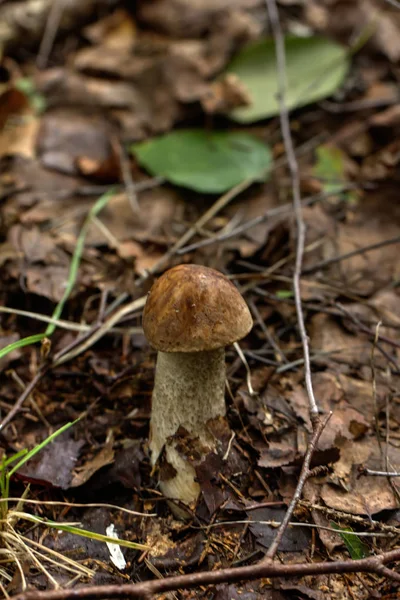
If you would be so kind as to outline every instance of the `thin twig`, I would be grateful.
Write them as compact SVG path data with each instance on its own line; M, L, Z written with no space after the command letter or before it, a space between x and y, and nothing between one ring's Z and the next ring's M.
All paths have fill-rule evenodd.
M250 525L253 524L266 525L270 527L276 527L277 525L281 525L282 522L275 520L258 520L244 519L240 520L220 521L212 524L206 527L207 530L213 528L234 526L240 524L246 524ZM394 528L396 530L388 532L366 531L368 532L353 531L345 532L352 536L363 537L374 537L374 536L387 539L400 535L400 528ZM297 528L314 529L338 533L336 529L332 527L313 523L306 523L295 521L288 523L289 527Z
M245 222L228 232L221 232L209 238L184 247L178 250L175 254L180 255L211 245L218 242L225 241L234 237L238 236L254 227L259 225L268 220L291 212L293 208L293 203L289 203L269 209L264 213ZM309 206L321 201L325 200L334 195L332 192L324 192L305 198L302 202L302 206ZM349 184L335 191L335 195L342 192L359 187L358 185L353 184Z
M266 339L275 352L279 358L280 362L288 363L289 362L283 351L281 349L270 332L269 331L262 318L254 301L250 299L248 302L249 307L252 313L260 327Z
M391 471L378 471L372 470L365 468L366 469L362 469L362 474L364 474L370 476L395 477L400 477L400 473L399 472Z
M354 315L347 310L341 303L337 302L334 304L347 316L357 325L359 326L361 330L370 336L374 339L375 337L375 332L371 330ZM400 348L400 342L392 339L385 336L380 335L379 338L382 341L396 348ZM383 326L387 326L382 323Z
M354 315L350 312L342 305L338 302L335 303L341 311L343 313L350 318L355 325L364 333L371 337L376 347L380 352L388 361L394 368L394 371L397 375L400 371L400 367L398 364L382 346L379 341L375 340L375 334ZM395 347L400 347L400 344L394 340L385 336L379 336L383 343L384 342Z
M139 286L143 284L143 282L147 280L149 276L164 268L168 263L168 262L177 252L181 248L190 241L195 234L212 218L225 207L235 198L241 193L250 187L254 183L254 179L247 179L234 187L221 197L199 218L169 250L140 278L136 281L136 285Z
M54 324L58 328L72 331L83 332L87 332L92 331L93 325L88 325L60 319L54 319L45 315L28 311L0 306L0 313L14 314L20 316L28 318L42 322ZM132 327L128 328L113 328L109 331L115 333L133 334L142 333L143 331L141 327Z
M310 466L312 457L321 434L330 418L332 413L329 413L325 419L318 422L308 443L307 451L303 463L301 471L294 495L286 512L277 534L269 548L262 562L272 561L278 549L279 545L288 526L293 513L301 496L305 484L311 472Z
M65 7L66 0L53 0L46 23L44 32L39 49L36 61L38 67L42 69L46 67L57 33Z
M52 366L58 366L74 358L90 347L101 338L121 319L125 316L139 309L143 308L146 300L146 295L127 304L122 307L112 315L104 322L96 325L85 339L76 339L77 345L70 349L64 349L54 356Z
M246 372L246 379L248 391L251 397L257 395L252 386L251 375L251 371L245 356L238 342L235 342L233 345L239 357L245 368Z
M300 283L305 242L305 226L302 214L302 208L299 171L290 130L289 115L285 100L287 86L286 75L286 68L285 45L279 19L279 14L275 0L265 0L275 44L276 62L278 74L278 89L280 112L280 123L292 184L293 204L297 228L297 238L295 264L293 279L293 286L297 318L303 350L305 377L305 382L308 396L310 417L313 427L313 431L304 460L299 479L295 492L281 524L261 564L271 563L275 556L293 513L300 498L307 479L310 475L310 464L316 445L329 417L323 421L320 421L318 407L314 395L311 373L310 357L307 333L305 327L301 296Z
M194 573L170 577L160 580L147 581L134 584L93 586L73 589L23 592L13 597L13 600L99 600L103 598L113 599L148 598L155 594L207 585L215 585L228 582L230 583L267 577L271 578L280 577L296 577L308 575L333 574L339 574L357 572L378 573L394 580L400 582L400 573L389 569L384 565L400 561L400 548L380 554L357 560L342 560L330 562L317 562L293 564L269 563L259 563L255 565Z
M397 0L385 0L387 3L396 8L400 9L400 2Z
M307 267L302 271L303 275L313 273L325 267L348 259L361 254L367 253L371 251L379 249L386 246L395 244L400 243L400 236L395 236L395 237L373 244L369 245L347 253L334 257L324 260L314 265Z
M19 411L23 405L25 401L30 395L35 388L38 383L45 374L49 367L47 366L39 369L35 376L34 376L20 396L10 411L3 420L0 424L0 431L3 431L5 427L9 424L14 417Z
M114 143L119 160L121 171L121 173L125 188L129 203L133 213L136 215L140 212L140 207L134 181L133 180L130 165L129 159L127 155L124 147L119 139L115 139L115 145Z
M302 213L299 170L290 129L288 110L285 102L286 90L286 68L285 47L276 4L276 0L266 0L266 4L270 21L275 44L276 59L278 74L278 90L280 110L280 124L292 182L293 203L297 227L297 240L295 268L293 278L293 285L298 323L304 356L305 380L310 410L311 419L318 419L318 408L313 389L309 353L308 337L305 327L300 288L300 282L305 241L305 226Z

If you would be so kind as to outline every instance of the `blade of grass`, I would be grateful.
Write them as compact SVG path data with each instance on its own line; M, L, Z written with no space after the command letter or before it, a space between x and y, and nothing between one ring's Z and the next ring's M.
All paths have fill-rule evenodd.
M57 305L52 315L52 319L58 320L61 314L65 304L75 284L78 272L87 232L93 218L97 216L100 211L105 207L114 194L114 189L111 189L99 198L92 207L86 217L78 237L73 255L72 257L67 285L63 296ZM49 323L44 334L47 336L51 336L57 326L53 323Z
M28 449L24 447L24 449L12 456L4 460L2 464L0 466L0 470L7 468L8 466L17 460L18 460L24 456L28 453Z
M64 524L41 518L35 515L32 515L28 513L13 511L13 513L17 518L26 520L41 525L84 537L102 542L106 542L125 547L141 550L150 550L149 546L142 544L119 539L80 528L68 524Z
M72 291L76 281L85 240L88 229L92 220L106 205L114 194L114 189L111 189L99 198L92 207L87 215L78 237L74 252L72 258L66 287L63 296L54 309L52 316L52 320L58 320L69 297ZM41 341L46 337L50 337L55 330L57 325L53 322L48 324L44 333L29 336L11 344L0 350L0 359L12 351Z
M22 339L12 343L0 350L0 359L7 355L9 353L17 349L36 343L42 341L46 337L44 333L40 334L36 334L31 336L26 337Z
M8 479L22 466L34 456L42 449L55 439L55 438L74 425L79 421L79 418L74 421L67 423L57 430L47 438L36 446L31 450L24 455L18 462L7 474Z

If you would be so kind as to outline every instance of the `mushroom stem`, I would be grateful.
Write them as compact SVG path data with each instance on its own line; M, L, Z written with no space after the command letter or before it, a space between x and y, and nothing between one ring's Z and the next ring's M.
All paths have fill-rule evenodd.
M164 446L166 462L173 467L170 478L161 477L160 487L165 496L178 499L187 504L197 501L200 489L195 479L196 475L195 470L185 455L179 452L174 436L180 427L187 431L192 439L198 438L202 445L212 452L216 451L216 441L207 428L207 421L225 415L224 391L225 387L225 348L219 348L215 350L195 352L176 352L170 353L158 352L155 380L152 403L150 446L152 465L156 464Z

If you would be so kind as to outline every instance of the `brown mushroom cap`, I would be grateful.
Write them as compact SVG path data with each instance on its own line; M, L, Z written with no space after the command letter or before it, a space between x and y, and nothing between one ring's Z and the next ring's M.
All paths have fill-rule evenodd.
M147 299L143 315L143 327L146 338L155 349L165 352L192 352L212 350L234 343L244 337L250 330L253 324L252 317L244 300L234 285L221 273L213 269L193 264L176 266L164 273L154 284Z

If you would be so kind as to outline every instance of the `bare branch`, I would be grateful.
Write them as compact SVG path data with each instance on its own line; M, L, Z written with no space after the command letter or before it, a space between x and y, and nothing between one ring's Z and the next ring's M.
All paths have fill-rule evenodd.
M266 577L272 578L279 577L296 577L308 575L335 574L358 572L377 573L396 581L400 582L400 573L389 569L385 565L393 562L400 561L400 548L379 555L357 560L296 564L262 563L250 566L230 568L176 576L163 579L123 585L90 586L81 588L57 590L24 592L13 597L13 600L93 600L112 599L150 598L155 594L207 585L216 585L221 583L251 580Z
M295 213L297 228L297 239L295 269L293 277L293 284L297 316L304 356L305 380L312 420L318 418L318 409L314 394L311 373L308 338L305 326L301 298L300 285L305 239L305 226L302 214L299 171L291 134L288 110L285 103L286 85L286 68L285 47L277 7L275 0L266 0L267 8L274 38L278 75L280 114L281 129L292 182L293 205Z

